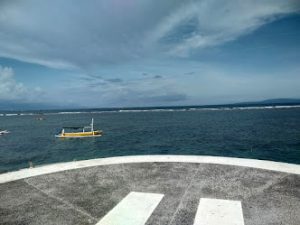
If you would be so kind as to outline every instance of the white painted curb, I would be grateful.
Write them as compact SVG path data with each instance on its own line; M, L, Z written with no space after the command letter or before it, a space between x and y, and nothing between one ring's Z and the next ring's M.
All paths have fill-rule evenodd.
M300 175L300 165L277 162L270 161L249 159L224 157L202 156L174 155L143 155L141 156L126 156L118 157L102 158L87 160L53 164L38 167L34 168L24 169L18 171L5 173L0 175L0 183L5 183L21 179L47 174L69 170L96 166L100 166L118 164L140 163L163 162L197 163L214 164L248 167L266 170L295 174Z

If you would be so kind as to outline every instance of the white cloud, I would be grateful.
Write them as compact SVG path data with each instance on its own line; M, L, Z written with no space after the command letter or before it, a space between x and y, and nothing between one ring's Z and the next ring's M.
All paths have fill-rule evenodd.
M38 87L31 90L23 85L22 83L16 81L14 77L14 72L12 68L8 67L2 67L0 64L0 100L16 100L29 101L34 100L37 96L41 97L42 90Z
M177 91L186 93L190 98L191 104L222 104L261 100L277 98L299 98L300 82L299 69L292 69L283 73L280 71L273 71L270 77L270 72L262 72L255 68L251 70L246 70L243 68L229 68L221 64L202 64L199 69L193 68L194 73L184 76L181 78L177 79Z
M143 0L139 1L129 0L120 0L102 1L98 0L84 1L77 1L75 5L73 0L38 1L34 0L20 1L12 0L6 1L0 5L0 57L7 57L57 68L88 68L98 65L104 65L108 63L121 63L127 60L170 54L174 56L189 56L190 51L224 43L235 39L254 30L280 16L295 12L300 8L299 0L234 0L230 1L222 0L174 0L170 1L152 0ZM192 24L187 32L186 27L192 20Z
M253 1L237 0L233 1L219 0L206 0L202 1L194 1L175 11L160 23L153 32L150 37L154 43L165 38L170 39L176 35L181 35L175 31L187 26L189 21L193 20L193 29L188 31L183 38L170 47L169 53L173 55L188 55L189 51L195 49L199 49L222 44L226 42L234 40L243 35L250 33L263 25L277 19L278 17L299 11L300 7L299 1L280 1L257 0Z
M14 79L14 73L12 68L6 67L1 67L0 65L0 99L10 100L13 99L22 98L22 97L27 91L23 84L21 83L17 83Z
M138 79L122 80L118 78L112 79L105 79L101 77L93 76L88 77L84 76L78 85L66 90L63 90L65 96L68 96L68 99L72 99L72 96L76 96L76 101L81 102L83 106L94 107L129 106L149 106L166 105L183 104L189 97L182 91L178 91L176 88L176 80L169 78L164 78L161 76L154 76Z

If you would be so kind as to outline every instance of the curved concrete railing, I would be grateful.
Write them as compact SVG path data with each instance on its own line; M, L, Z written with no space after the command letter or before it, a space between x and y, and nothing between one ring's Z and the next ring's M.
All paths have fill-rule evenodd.
M170 162L193 163L197 163L216 164L238 166L255 168L259 169L276 171L280 172L296 174L300 175L300 165L277 162L270 161L249 159L224 157L202 156L173 155L142 155L140 156L128 156L105 158L92 159L90 160L76 161L46 165L34 168L24 169L18 171L5 173L0 175L0 183L4 183L21 179L47 174L69 170L98 166L118 164L139 163L162 162Z

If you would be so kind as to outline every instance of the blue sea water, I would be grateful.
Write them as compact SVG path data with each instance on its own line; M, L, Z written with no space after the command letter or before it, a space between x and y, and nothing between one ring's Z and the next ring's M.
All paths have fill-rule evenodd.
M35 165L105 157L131 155L158 154L201 155L240 157L278 161L300 164L300 107L260 107L212 108L174 108L134 110L122 110L108 111L94 110L66 113L52 111L48 112L43 112L45 120L38 120L36 112L0 115L0 128L10 130L10 134L0 136L0 173L27 167L30 160ZM95 127L104 130L104 135L99 138L69 139L61 139L53 137L61 127L67 125L73 126L80 125L88 125L92 117L95 121Z

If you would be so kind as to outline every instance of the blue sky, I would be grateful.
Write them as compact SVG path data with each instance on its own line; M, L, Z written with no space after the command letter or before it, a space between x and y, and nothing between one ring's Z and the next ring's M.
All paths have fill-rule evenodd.
M215 0L172 0L167 1L151 0L109 0L75 1L1 0L0 5L0 101L39 103L46 103L60 105L86 107L152 106L163 105L188 105L219 104L259 100L271 98L300 98L300 2L296 0L279 1L255 0L250 1L242 0L225 1Z

